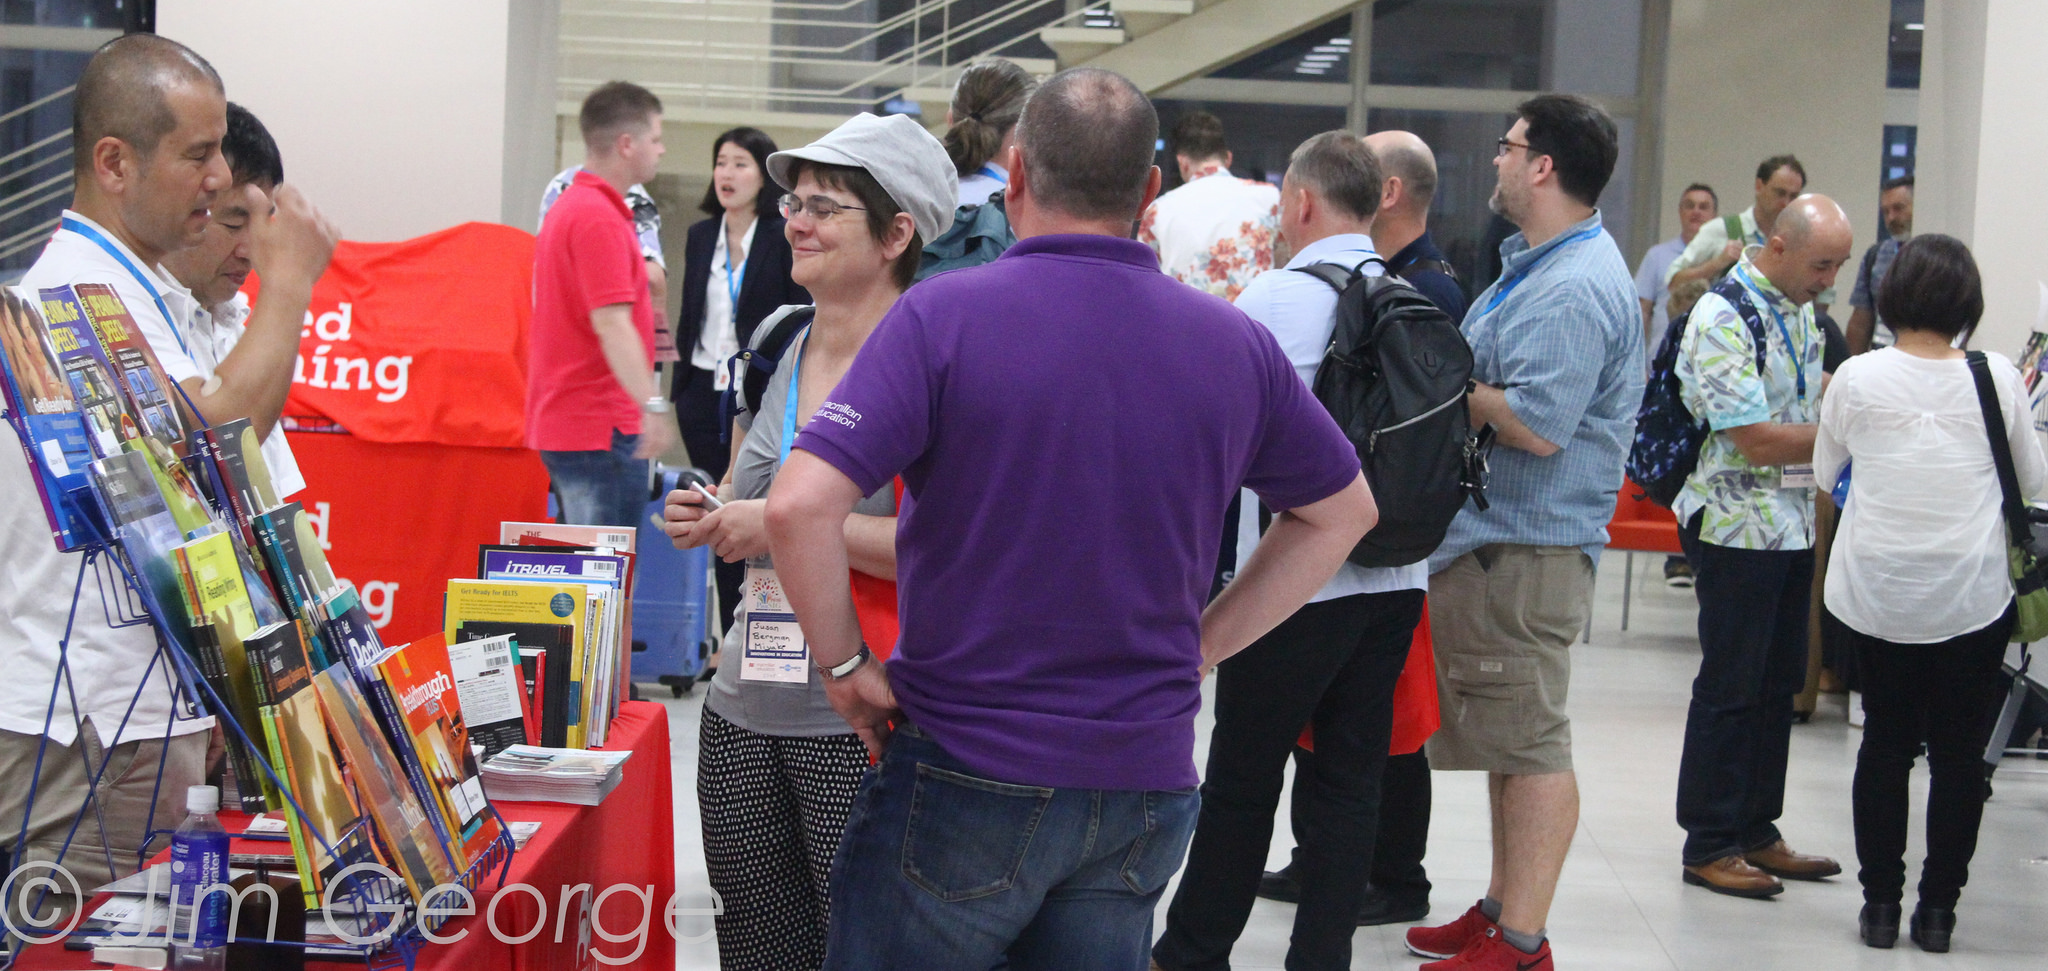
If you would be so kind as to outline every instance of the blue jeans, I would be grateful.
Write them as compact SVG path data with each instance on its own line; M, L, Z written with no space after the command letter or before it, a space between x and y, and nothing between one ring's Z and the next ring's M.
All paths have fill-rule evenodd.
M613 429L611 447L607 450L573 451L541 451L541 457L560 499L562 522L573 524L634 527L649 498L645 460L633 457L640 437Z
M1142 971L1147 967L1154 911L1165 886L1183 861L1201 800L1194 789L1165 791L1061 789L1009 784L979 778L913 724L896 731L879 763L862 780L830 878L832 906L824 967L830 971L985 971L1002 965L1020 971L1040 969Z
M1783 809L1794 697L1803 687L1808 649L1807 633L1814 562L1813 550L1746 550L1701 542L1699 513L1680 528L1681 543L1694 571L1702 662L1693 686L1679 773L1676 819L1688 834L1681 857L1685 865L1698 865L1767 847L1781 838L1775 823Z

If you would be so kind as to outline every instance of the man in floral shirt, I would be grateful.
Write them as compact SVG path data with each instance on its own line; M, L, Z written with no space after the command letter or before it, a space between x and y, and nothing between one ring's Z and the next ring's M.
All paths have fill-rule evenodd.
M1273 246L1279 222L1279 189L1269 183L1235 178L1228 170L1233 157L1225 142L1221 122L1211 113L1198 111L1182 117L1173 128L1172 143L1184 185L1160 196L1141 218L1137 238L1159 254L1163 271L1183 282L1233 302L1252 277L1273 267Z
M1814 552L1812 453L1823 383L1821 336L1812 306L1851 256L1851 229L1839 205L1822 195L1798 197L1779 214L1763 246L1750 245L1721 284L1697 301L1681 343L1677 366L1684 403L1711 427L1695 470L1674 504L1684 548L1695 574L1702 662L1693 690L1678 783L1678 822L1688 833L1682 856L1685 882L1737 897L1766 897L1783 891L1779 878L1815 880L1841 872L1837 861L1790 850L1774 823L1782 811L1794 698L1803 685Z

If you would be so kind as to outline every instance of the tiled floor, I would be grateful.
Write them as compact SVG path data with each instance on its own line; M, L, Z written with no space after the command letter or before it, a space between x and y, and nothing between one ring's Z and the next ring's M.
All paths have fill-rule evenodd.
M1593 642L1577 649L1571 705L1583 807L1581 825L1563 875L1550 926L1558 966L1576 971L1705 971L1712 969L1947 969L2035 971L2048 966L2048 776L2014 772L2038 764L2008 760L1988 807L1951 954L1925 955L1903 939L1896 951L1871 951L1856 941L1855 920L1861 897L1855 882L1848 792L1860 733L1846 725L1841 697L1827 697L1813 723L1795 727L1784 830L1796 848L1840 857L1851 875L1821 884L1795 883L1773 901L1739 901L1680 884L1678 854L1682 833L1672 820L1676 770L1690 682L1698 663L1691 592L1641 582L1646 559L1638 556L1638 582L1628 632L1620 631L1622 556L1606 557L1596 597ZM1449 920L1485 890L1488 854L1483 777L1473 773L1437 773L1428 867L1435 886L1433 919ZM698 696L672 701L660 691L671 712L679 885L687 891L706 887L694 793ZM1233 957L1240 969L1282 967L1292 918L1292 906L1259 901ZM1413 969L1420 961L1403 953L1401 927L1361 928L1354 939L1354 969ZM716 968L715 943L679 944L681 969ZM1290 844L1283 816L1269 854L1274 866L1284 862ZM1916 817L1925 797L1925 767L1915 775ZM1209 723L1204 713L1198 746L1206 746ZM1921 853L1917 830L1911 853Z

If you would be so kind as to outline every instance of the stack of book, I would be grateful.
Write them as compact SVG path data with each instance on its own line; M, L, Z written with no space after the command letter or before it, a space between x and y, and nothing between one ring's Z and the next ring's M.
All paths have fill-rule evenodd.
M519 801L547 801L589 806L598 805L620 782L623 765L632 753L628 751L591 751L518 745L492 757L483 764L483 785L493 799Z
M452 656L468 653L472 643L502 639L518 669L517 690L528 719L522 738L502 719L493 733L478 735L488 758L519 742L578 749L604 745L618 705L626 694L631 636L630 608L634 570L633 530L620 528L536 523L505 523L498 543L480 546L477 578L450 580L444 600L444 636ZM509 704L493 710L510 712Z
M0 288L0 376L7 416L23 443L57 547L68 552L111 542L133 571L139 597L202 682L182 686L226 722L228 807L283 816L309 904L341 868L376 861L397 871L416 897L461 875L504 834L489 805L472 741L499 748L533 740L509 638L482 638L451 653L439 637L386 647L352 585L329 569L321 530L300 503L279 501L260 449L260 437L247 419L208 425L183 402L118 297L109 287L82 284L21 295ZM590 625L617 624L615 599L592 597ZM476 738L463 709L467 701L477 713Z

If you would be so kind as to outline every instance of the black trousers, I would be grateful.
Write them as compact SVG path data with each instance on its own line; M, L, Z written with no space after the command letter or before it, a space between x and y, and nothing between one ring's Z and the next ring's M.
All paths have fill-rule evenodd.
M1422 590L1357 595L1308 605L1217 670L1216 719L1202 791L1201 811L1182 880L1168 911L1165 933L1152 953L1170 971L1228 968L1230 951L1248 919L1266 857L1288 756L1305 724L1313 725L1317 754L1310 777L1295 784L1311 788L1307 850L1296 875L1302 889L1286 964L1290 971L1349 968L1352 936L1365 891L1379 800L1379 781L1391 739L1393 694L1425 601Z
M721 441L720 394L715 388L714 372L693 367L686 360L678 364L673 393L680 434L692 462L717 482L723 479L730 461L731 443ZM721 634L731 626L745 572L745 563L728 563L714 556L712 560L720 602L719 630Z
M1383 770L1374 848L1371 854L1369 886L1401 905L1427 905L1432 886L1424 866L1433 795L1431 772L1425 749L1388 757ZM1290 823L1296 839L1291 872L1298 873L1302 865L1303 848L1306 844L1312 788L1298 783L1290 793ZM1310 764L1316 753L1297 747L1293 753L1298 780L1313 778Z
M1701 542L1699 513L1680 529L1681 543L1694 570L1702 664L1693 685L1679 772L1676 819L1687 832L1682 862L1693 866L1769 846L1781 837L1775 824L1783 809L1794 696L1803 689L1808 649L1807 633L1815 555L1809 550L1748 550Z
M1924 743L1928 756L1930 785L1926 814L1926 857L1918 888L1922 905L1954 909L1975 851L1987 784L1982 757L1989 740L1991 716L2001 702L2000 669L2015 614L2010 609L1989 627L1934 644L1899 644L1849 630L1862 664L1865 723L1852 791L1853 819L1861 882L1867 902L1899 903L1903 895L1909 812L1908 776Z

